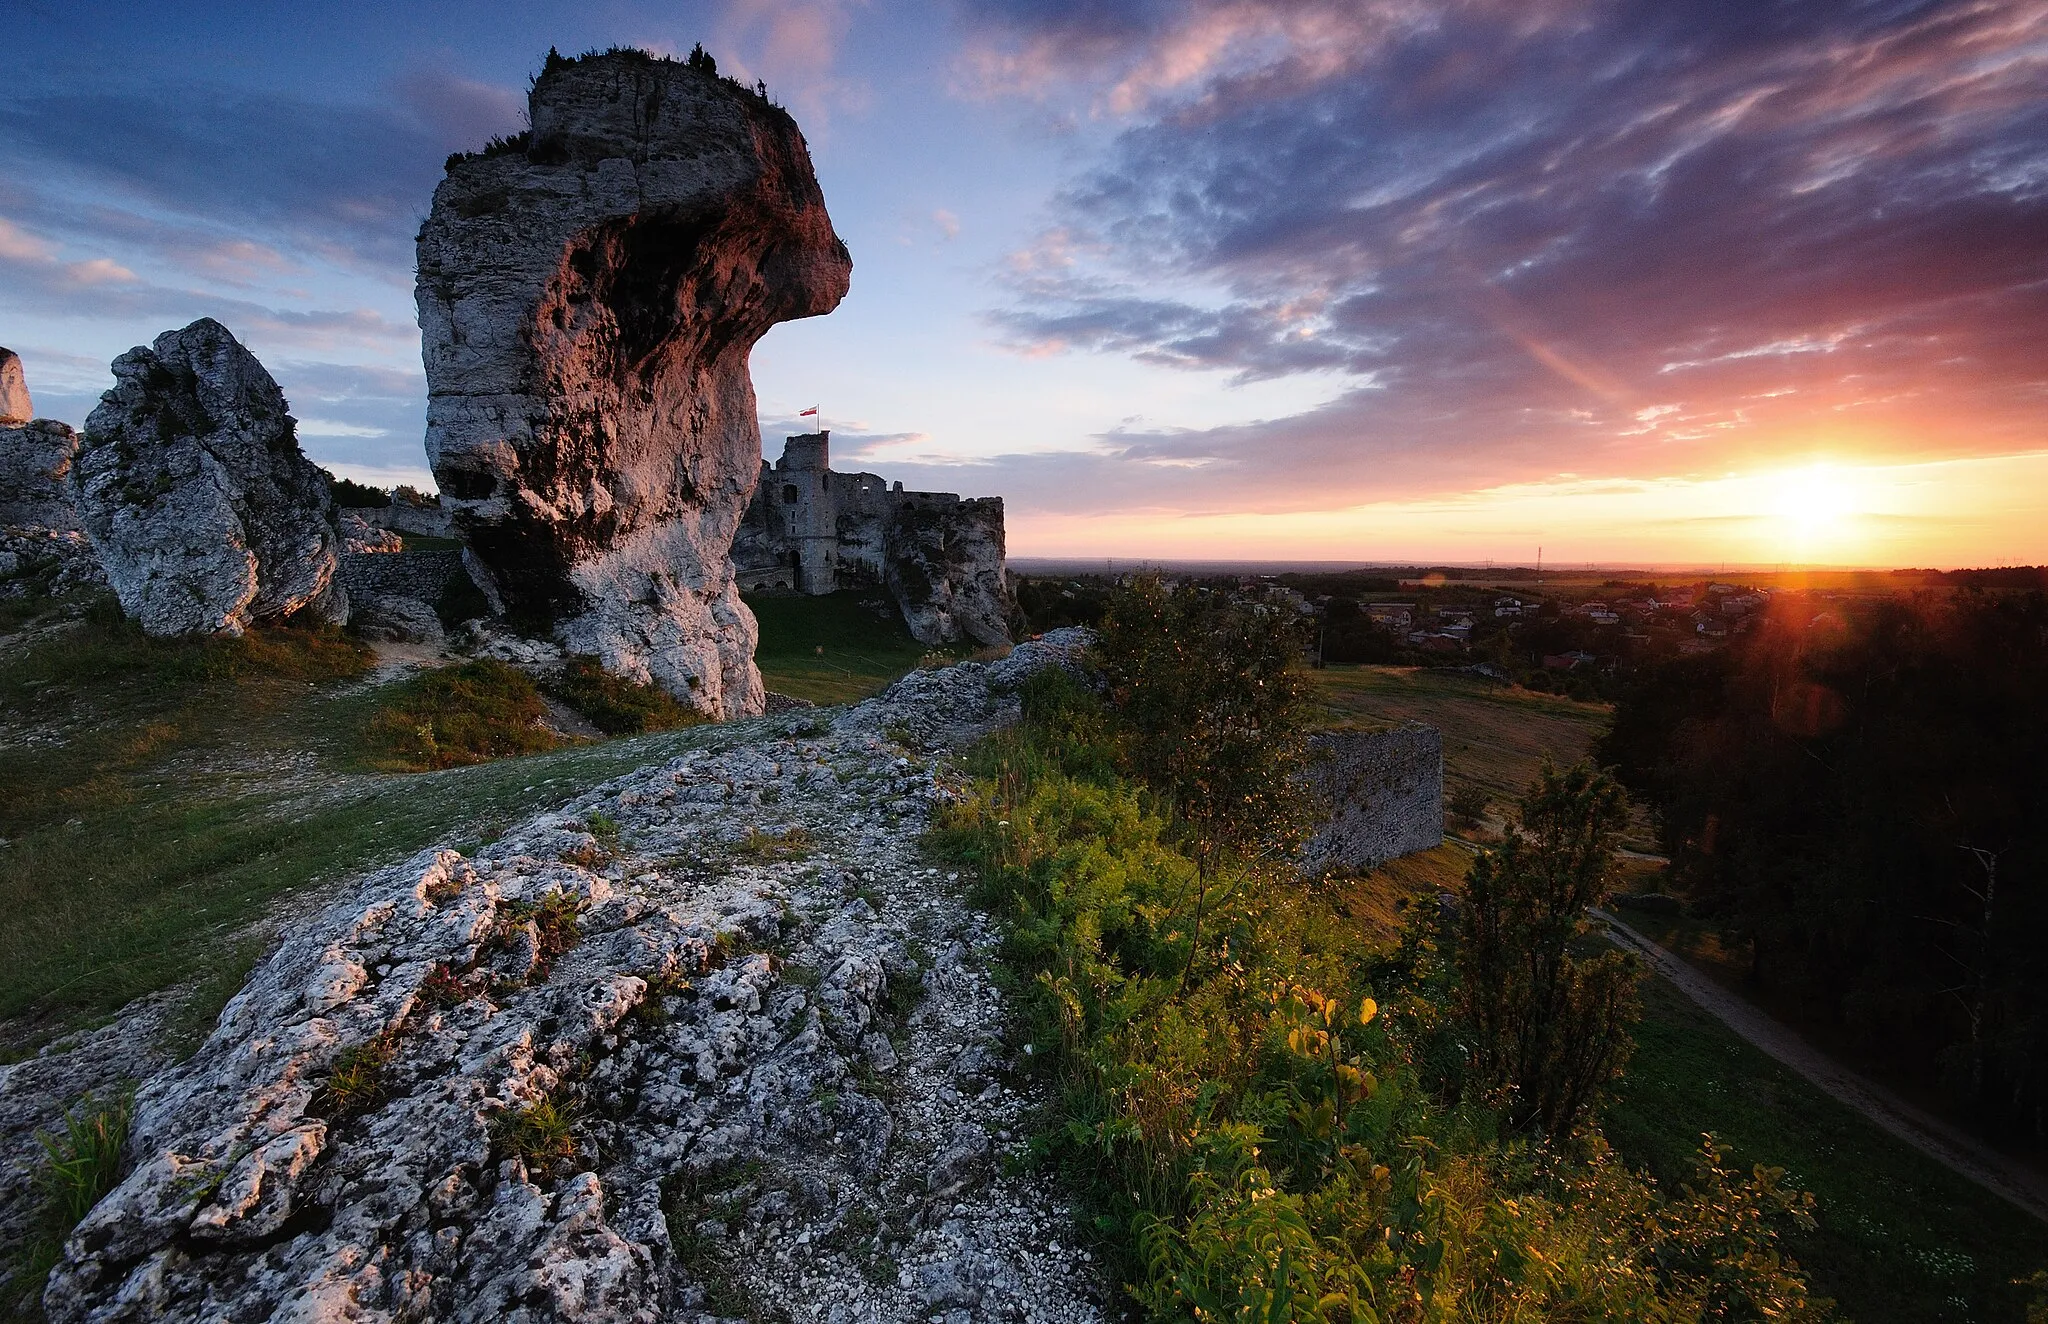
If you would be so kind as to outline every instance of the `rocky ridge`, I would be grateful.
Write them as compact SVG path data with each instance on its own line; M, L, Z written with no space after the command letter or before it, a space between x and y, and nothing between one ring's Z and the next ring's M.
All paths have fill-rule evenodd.
M327 481L299 449L295 422L274 379L221 323L204 318L120 356L111 365L116 381L89 417L71 479L84 527L124 611L152 635L239 634L253 621L309 610L336 621L346 617L346 598L335 581L338 542Z
M1024 1104L999 1055L1003 1003L982 962L996 933L917 847L936 810L955 793L938 754L1016 717L1016 686L1036 667L1073 664L1083 636L1070 630L1018 648L1007 660L917 673L849 712L767 718L743 738L608 782L472 855L433 851L368 878L260 966L196 1056L145 1084L137 1098L129 1177L80 1224L44 1298L51 1319L646 1320L1086 1320L1100 1317L1100 1285L1045 1184L1007 1171Z
M567 61L551 54L529 97L530 133L452 158L418 238L417 300L429 389L427 451L445 501L466 541L481 585L514 620L548 627L562 644L636 680L653 681L713 718L761 713L765 697L753 657L757 629L735 587L729 549L759 469L760 443L748 358L753 344L776 322L828 313L847 292L851 261L831 226L802 135L789 115L762 96L721 77L701 58L686 62L617 50Z

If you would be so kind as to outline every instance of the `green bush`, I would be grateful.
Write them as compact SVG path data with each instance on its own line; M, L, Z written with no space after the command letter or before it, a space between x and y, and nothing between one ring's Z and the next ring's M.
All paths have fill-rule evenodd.
M1589 934L1586 909L1605 902L1611 886L1616 843L1627 822L1626 796L1612 779L1584 763L1562 772L1546 764L1503 843L1476 858L1467 879L1457 950L1461 1031L1470 1051L1473 1083L1498 1095L1510 1127L1534 1129L1553 1140L1567 1139L1589 1116L1628 1058L1638 970L1633 957L1610 949L1587 955L1574 950Z
M1826 1313L1776 1247L1773 1219L1805 1217L1805 1204L1766 1170L1744 1179L1710 1166L1687 1198L1670 1201L1615 1162L1590 1130L1569 1150L1520 1140L1486 1100L1446 1101L1428 1088L1427 1054L1452 1048L1457 966L1435 954L1441 936L1431 922L1414 922L1400 951L1384 951L1254 834L1219 841L1180 812L1179 771L1133 723L1184 719L1126 689L1112 707L1055 672L1026 684L1024 721L970 753L977 793L946 816L934 845L975 868L978 898L1004 920L1003 970L1022 1007L1019 1052L1045 1080L1052 1100L1033 1151L1071 1182L1108 1265L1141 1318L1283 1321L1819 1319Z
M574 656L542 682L547 692L576 710L608 735L627 735L692 726L706 720L700 712L681 704L657 685L633 681L607 672L595 657Z
M480 660L424 673L398 687L400 692L368 719L361 736L368 762L378 770L400 772L439 769L548 750L561 742L543 723L545 708L533 680L524 672L500 661Z

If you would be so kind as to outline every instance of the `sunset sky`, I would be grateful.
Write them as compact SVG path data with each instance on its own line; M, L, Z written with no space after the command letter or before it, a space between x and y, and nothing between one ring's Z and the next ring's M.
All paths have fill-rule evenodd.
M701 40L729 74L762 79L804 126L832 215L855 260L851 297L830 317L776 328L754 356L768 453L813 403L834 433L836 466L1007 501L1012 555L1390 560L1583 562L1950 565L2048 561L2048 0L1943 3L1487 0L1448 4L1304 0L617 3L141 4L5 0L11 75L0 87L0 342L23 354L40 413L82 424L120 351L204 314L222 319L273 370L293 404L307 451L342 474L424 483L424 385L412 304L412 238L449 152L519 128L525 85L545 54L625 43L678 54Z

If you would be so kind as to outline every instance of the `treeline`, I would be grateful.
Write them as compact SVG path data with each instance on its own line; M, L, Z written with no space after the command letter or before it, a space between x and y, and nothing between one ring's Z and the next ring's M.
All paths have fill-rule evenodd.
M1990 1129L2048 1134L2048 783L2048 595L1969 591L1885 600L1845 613L1776 612L1723 652L1669 662L1641 672L1619 705L1601 754L1657 815L1676 878L1698 913L1716 920L1741 941L1754 985L1823 1018L1871 1059L1942 1087Z
M981 901L1006 922L1002 961L1023 1010L1017 1054L1042 1074L1052 1099L1034 1149L1080 1194L1085 1220L1134 1317L1344 1324L1400 1320L1815 1320L1829 1315L1777 1242L1779 1227L1811 1224L1812 1199L1786 1188L1775 1170L1733 1171L1710 1140L1687 1187L1668 1193L1623 1167L1599 1135L1599 1110L1629 1055L1635 1003L1633 962L1591 938L1583 909L1608 889L1626 806L1617 785L1589 767L1545 773L1504 845L1477 862L1462 898L1423 897L1398 933L1372 930L1347 909L1345 880L1302 878L1292 849L1307 826L1293 783L1305 757L1306 699L1298 624L1258 605L1139 581L1106 600L1096 658L1101 688L1055 671L1026 686L1024 722L991 737L971 755L977 793L949 815L936 844L974 867Z

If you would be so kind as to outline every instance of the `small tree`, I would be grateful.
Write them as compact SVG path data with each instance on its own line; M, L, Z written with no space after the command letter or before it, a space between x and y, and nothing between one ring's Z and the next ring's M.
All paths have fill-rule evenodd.
M1306 763L1307 687L1300 673L1301 639L1294 619L1261 604L1238 602L1223 594L1168 590L1156 576L1142 576L1113 599L1100 631L1099 655L1119 721L1124 753L1135 774L1171 799L1181 817L1199 832L1203 853L1214 846L1286 848L1299 839L1304 823L1298 776Z
M1302 641L1293 618L1262 604L1238 602L1222 594L1171 590L1150 574L1115 595L1100 630L1098 651L1116 713L1120 757L1138 777L1169 798L1192 833L1197 876L1184 983L1194 972L1217 851L1283 854L1300 842L1307 822L1299 779L1306 763L1307 687L1299 671Z
M1499 848L1480 854L1470 872L1460 919L1460 1012L1470 1037L1471 1066L1481 1086L1503 1096L1508 1124L1561 1140L1589 1114L1607 1085L1618 1076L1632 1046L1628 1031L1637 1014L1634 959L1613 950L1587 956L1574 951L1588 933L1585 909L1604 899L1611 879L1615 840L1627 817L1625 794L1611 777L1584 763L1563 771L1546 765Z

